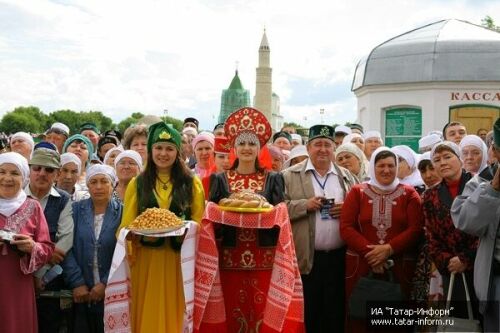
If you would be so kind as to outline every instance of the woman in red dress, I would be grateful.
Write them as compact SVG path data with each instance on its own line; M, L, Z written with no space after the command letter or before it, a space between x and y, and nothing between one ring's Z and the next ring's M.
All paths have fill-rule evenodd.
M415 266L415 257L414 248L418 239L423 231L421 201L419 195L412 186L400 184L397 177L398 163L396 155L386 147L379 147L373 153L370 162L370 181L366 183L355 185L346 197L341 215L340 233L347 246L346 261L346 300L349 298L358 280L372 271L379 277L383 278L386 267L386 263L389 258L394 259L394 265L392 269L396 281L400 283L404 293L409 297L410 284ZM350 320L347 325L350 331L360 332L364 330L364 323L354 323Z
M238 225L244 225L251 220L259 220L259 226L251 227L237 227L228 222L233 213L219 214L218 208L208 205L202 223L202 229L206 229L208 224L213 225L218 253L218 273L220 277L220 285L213 284L213 288L221 288L220 293L224 303L225 321L216 323L214 309L209 299L203 311L203 318L197 318L197 311L195 307L195 329L201 319L200 332L218 333L223 332L231 333L236 332L246 333L257 332L303 332L303 312L300 304L296 307L287 305L281 314L282 307L273 314L269 309L276 309L268 301L274 297L270 291L272 275L276 273L275 262L281 262L293 279L294 273L300 285L300 277L293 247L288 254L294 253L285 263L278 256L277 242L287 237L292 244L290 222L284 205L274 208L285 214L276 214L276 220L281 219L281 230L263 214L237 214L243 221ZM277 205L284 201L284 181L281 174L269 171L260 167L258 157L261 146L265 145L271 135L271 128L264 115L254 108L243 108L230 115L225 124L225 132L235 149L236 159L230 169L211 176L209 201L216 203L232 194L245 190L263 195L271 205ZM197 282L205 283L202 269L197 269ZM205 250L201 239L198 251L202 254ZM211 220L212 210L214 215L222 215L221 219ZM279 322L280 330L267 324ZM301 309L290 316L290 308ZM201 302L196 300L200 293L195 292L195 305ZM302 299L301 295L294 295L296 302ZM202 262L197 258L196 266ZM202 230L200 239L205 237Z
M42 208L38 202L26 196L22 188L29 181L29 169L27 160L20 154L13 152L0 154L0 228L14 233L14 240L8 240L0 235L0 269L1 273L0 284L0 310L1 314L0 325L0 333L16 333L20 332L27 333L38 331L36 306L33 273L44 265L51 258L54 247L50 240L48 228Z

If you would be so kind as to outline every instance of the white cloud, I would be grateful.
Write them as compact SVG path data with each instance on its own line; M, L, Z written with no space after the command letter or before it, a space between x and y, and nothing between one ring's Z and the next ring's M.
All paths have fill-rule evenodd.
M235 61L239 61L239 71L244 87L255 93L255 72L262 29L266 27L271 49L271 61L274 76L273 89L281 97L282 111L286 118L295 119L297 114L317 112L321 107L331 111L332 118L350 121L355 119L355 98L349 90L356 62L375 46L396 35L439 19L454 17L479 23L482 17L500 12L500 4L459 1L350 1L240 0L236 1L216 0L140 1L95 0L67 1L28 0L18 1L0 1L0 10L7 19L0 23L0 113L21 105L38 105L46 112L64 108L79 110L101 110L117 122L136 110L160 115L166 107L170 115L180 118L189 115L197 116L207 129L213 127L219 110L221 90L228 87L234 73ZM345 84L345 97L329 103L318 102L311 105L293 105L286 101L302 93L294 90L291 83L298 80L308 82L318 89L326 85Z

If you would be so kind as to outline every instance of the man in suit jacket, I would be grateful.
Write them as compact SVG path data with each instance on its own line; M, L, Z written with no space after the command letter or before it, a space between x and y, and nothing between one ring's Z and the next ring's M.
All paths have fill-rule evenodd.
M283 172L285 183L285 200L287 204L292 225L293 235L298 263L302 278L304 293L306 331L319 333L326 332L343 332L345 316L345 293L344 289L345 275L345 247L339 232L339 218L345 196L357 180L349 171L333 163L335 146L334 139L334 128L326 125L315 125L309 129L309 140L307 147L309 158L304 161L289 168Z

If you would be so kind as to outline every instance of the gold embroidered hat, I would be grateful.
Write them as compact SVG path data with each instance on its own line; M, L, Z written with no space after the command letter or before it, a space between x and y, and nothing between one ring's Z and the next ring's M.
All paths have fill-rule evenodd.
M172 143L176 146L178 150L180 150L181 142L181 137L178 131L173 128L171 124L167 124L163 122L159 122L150 126L148 130L148 135L147 148L149 153L151 153L153 144L160 142L168 142Z
M264 114L254 108L248 107L244 107L234 112L227 118L224 129L225 129L225 133L231 144L234 145L235 140L240 134L247 133L251 133L256 135L262 148L265 145L271 136L272 132L270 124Z
M309 137L308 135L309 142L314 139L317 138L326 138L331 140L334 141L334 137L335 133L334 127L326 125L313 125L309 130Z

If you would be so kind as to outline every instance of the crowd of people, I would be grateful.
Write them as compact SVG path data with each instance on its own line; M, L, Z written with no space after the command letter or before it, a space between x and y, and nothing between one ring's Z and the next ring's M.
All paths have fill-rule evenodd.
M455 121L420 138L418 153L405 144L386 148L380 133L355 124L334 126L313 125L304 137L288 126L273 134L266 116L252 107L239 109L211 131L201 131L197 118L185 118L182 132L163 122L151 125L135 124L122 133L111 129L101 133L94 123L83 123L79 132L71 134L66 124L54 123L36 145L30 133L14 132L0 154L0 290L0 332L184 332L245 333L286 332L311 333L371 331L367 315L359 315L353 299L365 277L398 284L403 299L423 308L444 305L440 302L450 297L453 317L477 320L485 332L500 332L500 228L500 117L489 133L468 134L465 125ZM161 235L145 235L129 232L129 225L150 207L169 210L186 222L184 228ZM235 193L258 193L274 208L257 212L227 212L217 204ZM430 328L411 325L403 331L425 331Z

